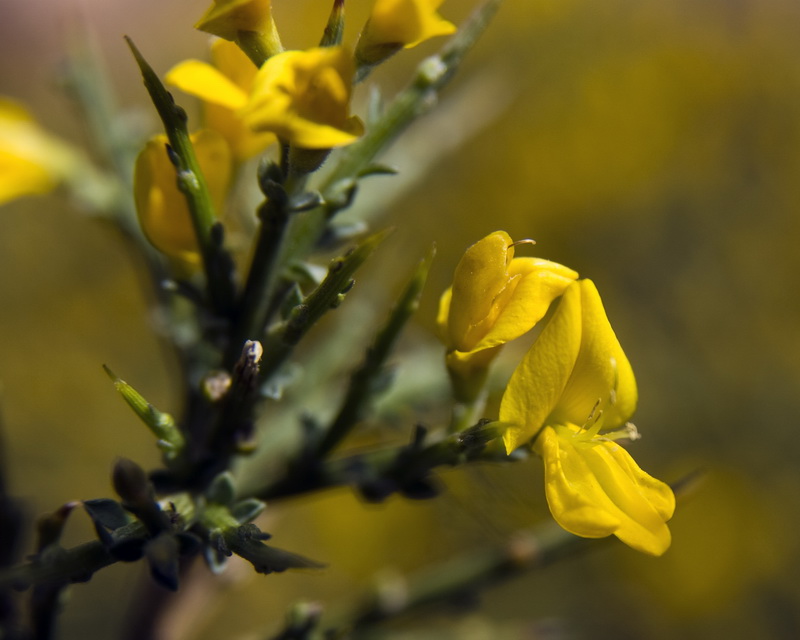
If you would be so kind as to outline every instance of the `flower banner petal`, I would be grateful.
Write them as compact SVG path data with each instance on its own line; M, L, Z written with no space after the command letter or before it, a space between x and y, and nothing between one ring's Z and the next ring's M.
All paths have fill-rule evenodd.
M467 337L472 327L482 322L490 312L494 299L508 283L507 265L513 256L513 242L507 232L497 231L487 236L469 248L459 262L454 273L450 307L447 315L448 331L451 346L461 351L470 351L474 345L468 344Z
M557 263L535 258L514 258L509 265L508 273L515 281L515 287L489 330L473 349L477 350L506 343L523 335L533 328L544 316L552 303L578 276L577 272Z

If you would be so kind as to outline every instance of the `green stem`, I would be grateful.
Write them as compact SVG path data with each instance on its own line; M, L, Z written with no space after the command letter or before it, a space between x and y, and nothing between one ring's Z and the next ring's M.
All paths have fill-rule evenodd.
M427 59L420 64L410 85L399 94L359 141L343 149L339 161L320 189L326 204L320 206L293 218L287 231L286 256L299 260L311 252L324 230L329 219L337 212L349 204L349 195L355 187L360 173L366 169L378 154L385 150L415 119L428 111L435 102L435 98L453 76L464 58L486 29L503 0L488 0L468 18L459 31L445 45L438 54Z
M385 230L367 238L354 249L345 255L334 259L330 264L327 276L319 286L306 297L304 301L293 309L288 319L273 329L267 337L264 350L265 356L261 370L261 380L266 380L279 369L308 330L329 310L337 307L349 288L353 276L358 269L389 234L392 230Z
M67 550L58 558L46 563L41 563L34 561L19 565L0 574L0 588L11 587L26 587L30 585L56 581L64 581L77 582L84 581L98 570L115 563L117 559L110 553L100 541L91 541Z
M217 219L206 181L198 163L188 131L186 112L177 105L160 80L130 39L125 37L141 71L145 85L164 125L176 166L178 187L185 196L203 262L211 304L220 317L228 317L233 309L235 292L232 276L232 260L222 247L221 226Z
M486 392L484 390L471 402L455 402L452 409L451 422L449 428L451 433L455 433L464 430L476 422L482 417L486 402Z
M418 307L420 297L436 250L432 249L416 268L409 282L392 310L386 323L368 349L363 364L352 375L346 396L336 417L321 440L317 450L317 456L323 457L339 444L362 418L371 400L376 393L375 382L380 379L384 364L391 352L402 329Z

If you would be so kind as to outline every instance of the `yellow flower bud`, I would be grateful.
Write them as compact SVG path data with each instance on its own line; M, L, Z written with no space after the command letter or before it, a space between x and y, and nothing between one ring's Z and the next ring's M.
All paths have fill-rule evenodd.
M442 18L436 11L444 0L376 0L369 18L358 40L355 55L359 65L371 66L380 63L401 49L413 47L430 38L455 32L457 28L452 23Z
M468 249L456 268L453 285L441 296L437 321L440 334L447 347L447 363L457 396L466 402L475 397L483 384L488 366L504 344L525 334L544 316L553 300L558 297L577 276L576 272L560 264L536 258L514 258L514 243L505 231L497 231L487 236Z
M272 131L280 139L294 147L305 149L328 149L353 143L363 132L361 120L349 114L354 67L351 55L343 47L318 47L305 51L288 51L270 58L257 72L248 103L239 113L254 131Z
M503 438L508 452L535 437L533 447L544 459L546 497L553 517L565 529L579 536L594 538L615 535L632 548L654 555L660 555L670 546L671 538L666 522L672 517L675 506L674 495L669 486L643 472L617 440L637 433L633 428L613 431L624 426L635 410L638 395L633 371L609 323L596 288L590 280L572 283L566 290L555 312L512 376L501 402L499 421L508 426Z
M198 268L201 260L195 232L186 200L177 187L176 169L170 160L166 149L167 139L165 135L157 135L149 140L137 158L134 177L134 195L137 212L142 229L154 247L176 262L177 267L190 272ZM200 168L206 180L209 192L216 211L221 209L230 184L232 159L228 145L222 136L214 131L205 129L192 134L191 138Z

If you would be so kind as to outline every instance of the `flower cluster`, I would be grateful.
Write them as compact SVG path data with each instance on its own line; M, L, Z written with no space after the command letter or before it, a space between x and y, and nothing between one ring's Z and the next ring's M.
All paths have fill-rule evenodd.
M456 28L437 14L438 0L377 0L363 30L355 53L340 45L343 26L343 2L336 0L321 46L303 50L284 50L273 18L270 0L215 0L195 26L220 38L211 43L211 63L195 60L182 61L166 74L167 83L202 100L204 128L218 132L230 148L231 168L215 167L225 175L276 141L282 146L286 173L301 175L317 170L332 149L352 144L365 132L361 119L349 114L353 85L360 68L371 68L402 47L411 47L426 39L453 32ZM141 154L136 173L137 210L148 238L156 248L181 265L199 264L196 243L191 238L191 225L174 187L174 169L152 140Z
M676 507L671 487L643 472L619 442L639 437L635 427L627 422L636 408L637 390L633 371L610 325L595 285L589 280L575 280L578 274L560 265L531 258L513 258L514 244L506 233L499 230L470 247L456 269L453 286L441 297L439 326L448 349L446 360L457 398L474 400L483 384L490 361L501 346L527 332L542 319L552 303L558 298L557 306L538 337L512 375L501 401L499 420L504 429L504 443L508 453L528 443L544 460L546 497L553 516L562 527L579 536L595 538L614 535L634 549L660 556L670 545L670 533L666 524Z

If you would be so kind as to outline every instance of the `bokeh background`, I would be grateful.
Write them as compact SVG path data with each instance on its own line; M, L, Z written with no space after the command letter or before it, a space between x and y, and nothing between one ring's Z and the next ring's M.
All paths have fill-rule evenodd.
M435 240L439 254L410 343L429 343L437 299L464 248L495 228L537 240L536 254L570 265L597 282L615 329L637 373L641 396L636 422L645 437L634 448L642 467L669 482L702 468L706 480L679 508L673 522L674 547L661 559L644 557L616 543L490 590L462 611L434 611L399 628L418 637L508 638L800 638L800 442L795 431L800 409L800 307L796 274L800 266L800 5L793 0L509 0L443 99L439 111L420 122L387 159L402 170L396 181L380 178L362 194L378 216L398 227L364 289L375 307L387 303L409 267ZM163 409L178 409L174 364L152 335L152 317L134 265L115 236L57 194L9 204L0 213L0 369L9 472L15 492L28 501L31 517L73 499L109 496L109 465L120 454L154 467L159 459L152 441L115 394L100 366L105 362ZM335 607L374 579L504 541L511 532L545 520L539 462L533 460L513 468L480 468L445 474L446 494L436 501L364 506L347 489L272 507L265 525L277 544L331 563L327 571L265 577L234 569L211 602L196 601L187 615L194 638L234 637L277 624L289 603L304 597ZM202 0L1 0L0 5L0 92L26 102L48 129L79 145L89 136L58 80L65 49L86 24L97 39L127 117L156 132L156 123L121 35L129 34L160 74L183 58L205 56L206 36L190 29L207 4ZM74 588L63 618L63 639L117 636L140 567L119 565ZM273 1L285 45L300 48L315 43L329 8L327 0ZM437 48L434 42L402 54L372 76L391 96L419 59ZM349 0L348 41L352 43L368 9L368 0ZM440 11L455 22L467 16L471 0L447 0ZM81 513L71 520L67 541L81 542L92 534Z

